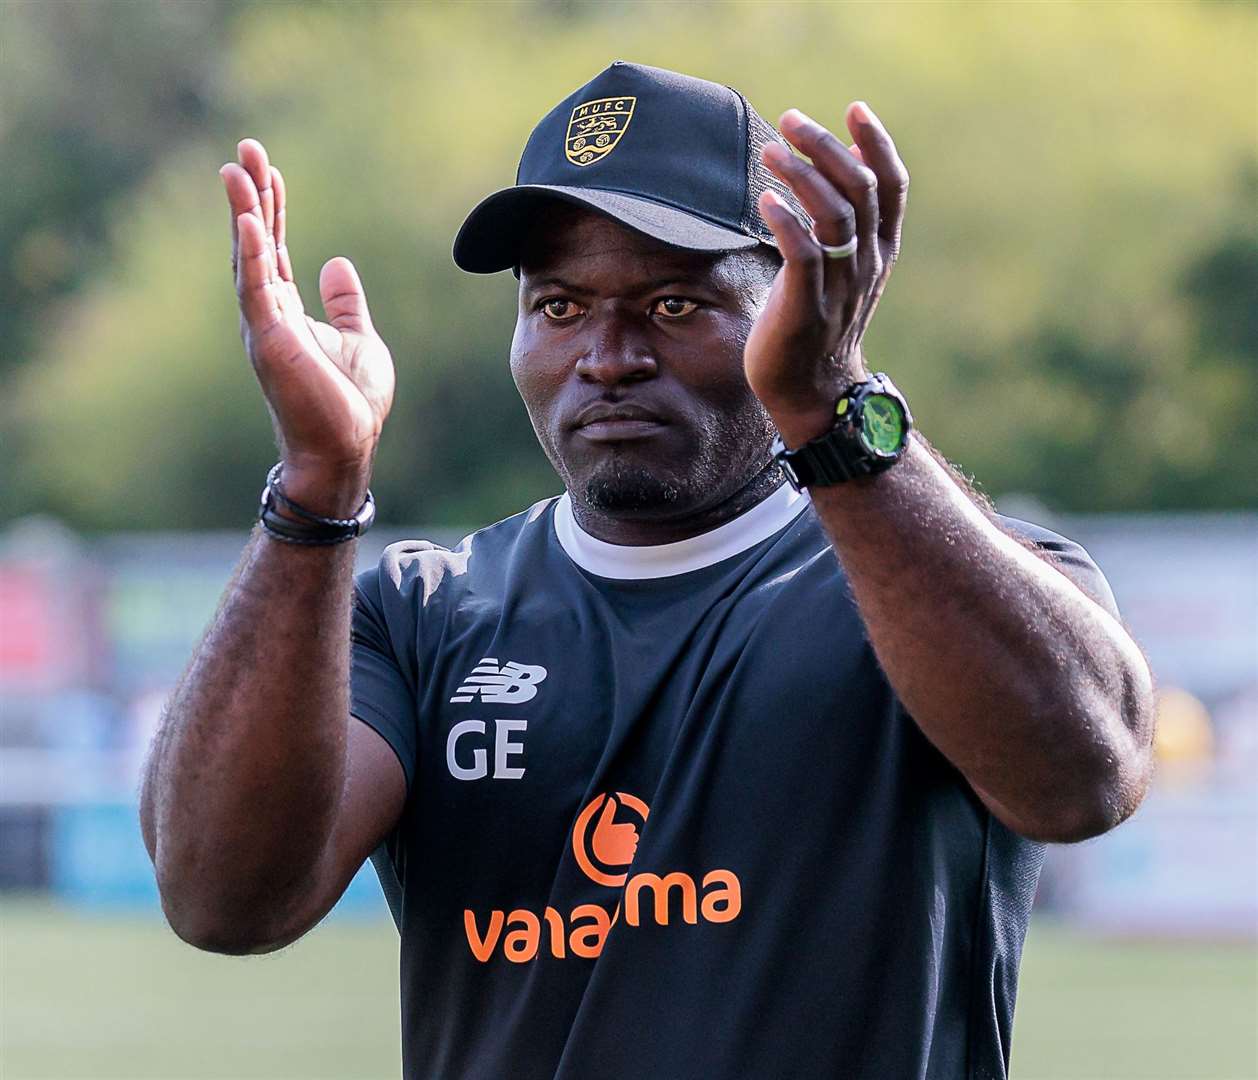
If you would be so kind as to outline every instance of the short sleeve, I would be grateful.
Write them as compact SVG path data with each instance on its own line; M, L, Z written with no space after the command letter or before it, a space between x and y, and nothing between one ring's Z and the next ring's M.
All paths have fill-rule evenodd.
M1040 551L1047 553L1058 569L1089 597L1115 618L1120 618L1117 604L1109 584L1099 567L1082 546L1056 533L1037 525L1001 515L1000 522L1010 534L1030 544Z
M409 607L388 578L377 568L359 575L355 584L351 637L351 714L375 730L393 749L404 770L408 792L415 774L417 750L414 625Z

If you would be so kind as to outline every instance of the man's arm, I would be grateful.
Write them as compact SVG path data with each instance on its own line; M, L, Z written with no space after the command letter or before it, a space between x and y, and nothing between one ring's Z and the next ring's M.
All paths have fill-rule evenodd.
M201 947L224 952L263 951L285 945L314 924L334 903L365 858L396 822L405 799L405 779L398 759L378 734L349 716L349 656L355 543L313 548L287 544L260 530L251 541L213 622L174 694L149 756L141 794L141 822L168 918L179 936ZM392 359L371 323L361 283L349 260L333 259L320 272L320 291L327 323L305 315L285 245L285 185L260 144L247 139L239 145L239 161L221 169L231 210L232 256L244 343L272 413L283 464L283 484L288 498L318 515L352 517L365 497L374 451L394 394Z
M1142 798L1150 778L1153 717L1151 676L1140 651L1119 623L1056 568L1004 533L916 437L894 467L876 476L810 491L847 575L878 658L898 696L927 736L964 775L991 811L1009 827L1033 838L1066 842L1102 833L1130 815ZM792 449L828 430L835 402L848 384L866 376L860 343L897 255L909 178L884 127L862 104L847 113L856 144L848 148L814 121L793 110L782 118L783 133L812 163L770 145L764 161L798 196L815 221L811 234L770 191L761 198L761 209L779 241L785 264L746 347L747 376ZM859 240L856 256L830 260L819 245L842 245L854 236Z
M181 937L200 948L229 953L264 951L286 945L315 924L335 903L359 867L396 821L405 798L405 779L396 755L378 734L349 715L349 654L353 543L330 548L305 548L276 542L259 531L248 546L216 616L172 698L150 754L142 794L142 826L170 924Z
M969 497L923 445L914 440L899 464L876 478L812 491L813 502L842 563L878 657L899 698L931 741L964 775L995 815L1018 833L1045 841L1077 841L1103 832L1125 819L1141 801L1150 776L1152 720L1150 675L1140 651L1116 620L1057 569L1002 531Z

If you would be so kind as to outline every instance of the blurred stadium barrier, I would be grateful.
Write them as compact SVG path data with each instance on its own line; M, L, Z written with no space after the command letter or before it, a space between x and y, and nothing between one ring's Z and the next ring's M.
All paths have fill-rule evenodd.
M170 688L209 619L245 539L238 533L113 535L86 541L53 522L28 518L0 536L0 889L44 892L89 907L153 907L157 895L138 829L134 797L144 753ZM1258 772L1258 514L1090 517L1059 518L1021 511L1084 543L1107 574L1126 618L1150 658L1161 687L1160 771L1153 792L1135 819L1099 841L1050 851L1039 905L1083 926L1120 934L1251 936L1258 932L1258 799L1252 779ZM337 909L344 914L380 916L385 909L373 876L364 870ZM360 564L369 566L393 537L379 530L360 544ZM439 529L407 532L451 544L459 534Z

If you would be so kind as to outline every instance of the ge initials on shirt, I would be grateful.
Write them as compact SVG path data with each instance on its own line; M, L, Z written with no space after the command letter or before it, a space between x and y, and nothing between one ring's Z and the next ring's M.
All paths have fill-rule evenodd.
M525 773L525 766L512 764L510 759L522 756L525 748L522 741L513 740L512 733L527 731L528 719L494 719L494 731L491 737L486 720L468 719L455 723L447 737L446 756L449 772L456 779L468 781L482 779L489 775L488 756L490 743L493 747L494 763L492 775L493 779L521 779ZM537 696L539 686L547 677L546 667L508 661L500 666L496 657L485 657L475 666L450 699L450 704L467 704L477 700L489 704L517 705L530 701Z

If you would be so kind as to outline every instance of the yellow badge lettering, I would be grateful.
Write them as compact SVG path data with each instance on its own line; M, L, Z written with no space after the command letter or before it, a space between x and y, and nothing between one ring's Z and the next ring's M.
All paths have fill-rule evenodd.
M637 97L602 98L580 104L573 109L565 138L565 158L574 165L584 167L599 162L615 149L631 122Z

